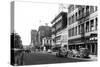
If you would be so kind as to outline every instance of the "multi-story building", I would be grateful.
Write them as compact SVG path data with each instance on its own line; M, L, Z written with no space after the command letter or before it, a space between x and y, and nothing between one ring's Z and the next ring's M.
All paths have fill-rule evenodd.
M37 30L31 30L31 45L33 46L37 45L37 32L38 34Z
M97 6L80 5L69 5L68 10L68 39L69 49L76 49L78 50L80 46L83 47L85 47L89 49L92 54L96 54L97 52L97 31L98 19L97 15L98 17L97 12Z
M42 39L45 37L51 37L51 27L49 26L39 26L38 33L38 43L41 47L42 45Z
M61 46L68 45L68 43L67 39L68 41L67 36L67 13L65 12L60 12L53 20L51 23L52 23L52 45L57 45Z
M52 45L52 41L51 37L46 37L42 38L42 46L44 47L44 51L45 50L51 49Z

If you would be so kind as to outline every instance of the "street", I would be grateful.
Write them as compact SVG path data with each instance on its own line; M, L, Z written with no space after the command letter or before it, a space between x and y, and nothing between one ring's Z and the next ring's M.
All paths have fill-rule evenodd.
M30 54L25 53L24 56L24 65L29 65L42 64L49 64L54 63L52 64L57 63L61 63L74 62L80 62L85 61L87 60L82 60L69 58L57 57L54 55L41 53L28 53Z

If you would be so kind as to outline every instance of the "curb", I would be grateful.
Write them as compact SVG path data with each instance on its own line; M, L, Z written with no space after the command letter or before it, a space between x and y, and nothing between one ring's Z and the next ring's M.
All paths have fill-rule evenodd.
M70 57L68 58L70 58L82 60L92 61L96 61L98 59L89 59L91 58L88 59L82 58Z
M67 57L70 58L83 60L93 61L97 61L97 59L91 59L91 56L89 59L83 58L71 57ZM57 55L55 53L51 53L53 55Z

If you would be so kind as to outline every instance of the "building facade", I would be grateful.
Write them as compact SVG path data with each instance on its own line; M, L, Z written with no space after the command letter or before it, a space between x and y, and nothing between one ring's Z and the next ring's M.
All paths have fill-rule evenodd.
M33 46L37 45L37 32L38 34L37 30L31 30L31 45Z
M97 10L97 6L80 5L70 5L68 8L68 39L69 49L74 49L78 50L80 46L81 47L85 47L88 48L91 54L97 54L97 33L98 19Z
M68 40L67 37L68 32L67 31L67 13L65 12L60 12L53 20L51 23L52 23L52 45L57 45L61 46L68 45L68 41L66 40Z
M38 43L41 47L43 43L42 44L42 39L45 37L51 37L51 27L49 26L40 26L38 30Z
M46 37L42 38L42 45L44 49L42 50L46 50L51 49L52 45L52 41L51 37Z

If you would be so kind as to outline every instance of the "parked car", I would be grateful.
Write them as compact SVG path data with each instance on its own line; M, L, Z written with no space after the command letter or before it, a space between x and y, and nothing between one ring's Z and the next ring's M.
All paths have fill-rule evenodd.
M67 57L68 53L66 49L67 48L60 48L58 52L56 54L57 57Z
M52 53L52 51L50 49L46 52L51 53Z
M78 52L77 51L73 49L74 50L69 50L68 53L68 57L76 57Z
M90 54L89 50L86 48L80 48L79 53L80 57L83 58L89 58L89 54Z
M27 53L31 53L31 50L27 49L24 51Z
M73 49L72 51L73 55L73 57L77 57L79 53L78 51Z

